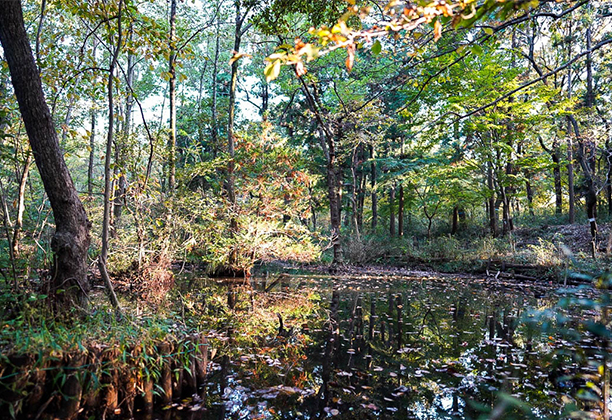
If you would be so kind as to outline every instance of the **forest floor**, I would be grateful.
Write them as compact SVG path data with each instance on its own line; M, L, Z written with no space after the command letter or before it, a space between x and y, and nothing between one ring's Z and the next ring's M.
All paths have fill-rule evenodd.
M496 238L456 238L448 236L433 238L426 241L417 241L407 238L400 238L384 244L375 239L364 240L357 245L350 243L345 250L346 263L332 266L324 263L302 264L276 263L264 270L289 271L294 270L348 276L408 276L412 277L447 276L466 278L490 277L532 281L559 281L573 283L582 283L586 281L583 275L595 275L611 268L612 257L607 250L612 223L599 224L596 259L593 259L590 229L588 224L560 225L544 225L540 227L524 227L514 230L512 234Z

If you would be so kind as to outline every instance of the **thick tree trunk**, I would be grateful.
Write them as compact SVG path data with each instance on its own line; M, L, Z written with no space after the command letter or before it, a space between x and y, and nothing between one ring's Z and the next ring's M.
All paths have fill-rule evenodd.
M24 25L20 1L1 1L0 6L0 39L9 68L15 93L40 175L54 214L56 229L51 245L55 255L55 265L50 284L50 292L57 299L58 303L68 303L74 299L83 306L90 287L87 278L87 252L90 241L89 233L90 223L73 183L59 146L58 137L43 92L41 80L37 69Z
M328 129L321 128L320 131L322 145L327 159L326 172L326 176L330 214L331 236L331 242L333 249L333 263L338 264L343 262L343 253L340 234L341 224L341 199L340 194L341 174L337 167L338 165L336 153L336 143L329 127L325 127Z

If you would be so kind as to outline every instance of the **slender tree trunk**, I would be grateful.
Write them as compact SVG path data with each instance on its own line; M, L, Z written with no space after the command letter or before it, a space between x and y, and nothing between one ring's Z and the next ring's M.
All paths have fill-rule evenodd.
M528 179L525 183L528 206L530 216L534 216L534 204L533 206L534 194L533 187L530 181Z
M391 187L389 191L389 207L390 217L389 232L391 237L394 237L396 235L395 216L395 187Z
M452 216L452 220L451 235L455 235L457 233L458 229L458 216L459 210L458 206L454 206L453 209Z
M567 156L568 162L567 166L568 176L569 209L569 224L575 224L575 203L574 182L573 143L571 133L572 129L570 120L568 116L567 122L568 126L567 145ZM571 98L572 94L572 76L571 65L568 68L568 83L567 87L568 91L568 98ZM569 22L569 33L568 40L569 38L567 55L568 59L571 57L572 43L571 45L572 29L572 22Z
M44 95L40 78L25 29L20 1L2 1L0 5L0 39L11 76L14 89L36 163L54 214L56 229L51 245L55 255L55 265L50 284L50 292L60 304L76 300L82 305L86 304L86 298L90 287L87 278L87 252L90 241L89 233L90 223L73 183L59 146L58 137Z
M365 193L367 186L367 178L365 173L361 169L360 174L360 187L358 197L358 212L357 219L359 231L363 233L363 219L365 199Z
M341 138L341 133L335 133L330 124L325 119L317 105L317 102L301 76L295 73L302 86L303 92L311 109L314 114L318 124L319 136L322 148L326 158L326 179L330 213L331 241L333 252L333 264L341 264L343 261L343 253L340 233L341 223L341 206L340 187L342 174L338 167L335 137Z
M109 68L107 87L108 111L108 128L104 172L105 183L104 194L104 207L102 229L102 245L98 265L103 279L107 287L111 302L118 312L122 312L120 307L107 271L109 232L110 228L112 199L111 158L114 139L114 125L115 121L114 108L114 89L115 71L122 42L122 27L121 23L123 6L123 1L120 0L117 23L117 42L114 49ZM111 32L110 26L108 31Z
M351 223L358 240L360 240L360 233L358 221L358 192L360 181L358 178L357 173L358 158L359 146L353 150L353 154L351 162L351 174L352 178L351 197Z
M586 84L587 90L585 100L585 106L588 108L592 108L595 103L594 99L595 99L593 87L593 77L592 64L593 60L592 57L592 53L589 52L586 57ZM587 51L590 51L592 47L592 39L591 26L589 25L586 31L586 45Z
M114 188L115 194L113 201L114 224L117 226L121 218L124 204L126 199L127 181L125 173L126 161L125 162L126 147L125 145L129 138L131 133L132 118L132 114L134 99L132 92L133 79L134 75L134 56L130 50L128 50L126 80L128 86L124 113L122 135L122 142L115 141L116 154L115 159L115 171L118 171L117 176L113 177L117 180L117 188ZM133 27L129 28L128 42L132 41L133 31Z
M588 220L590 225L590 229L592 238L592 249L593 257L595 257L596 249L597 226L596 219L597 193L594 177L593 168L594 164L590 161L594 159L594 155L586 156L584 139L582 139L576 119L570 115L568 119L572 126L576 137L579 144L578 149L578 159L584 176L587 189L585 200Z
M213 62L211 102L211 140L213 156L216 156L219 145L218 136L218 126L217 103L217 89L218 69L218 65L220 45L220 17L217 15L215 50Z
M234 122L235 116L236 92L239 67L239 60L234 60L231 65L231 70L229 94L228 119L227 132L227 140L228 152L230 159L228 166L228 172L226 182L226 189L230 204L233 208L236 202L235 191L235 178L234 176L235 164L234 160L235 154ZM239 1L236 4L236 14L234 40L234 50L237 54L240 50L242 35L242 27L243 19ZM237 223L233 219L232 224ZM232 226L233 230L238 226Z
M93 197L94 158L95 160L95 141L96 119L96 115L95 106L92 101L92 107L90 111L91 125L91 129L89 141L89 155L88 164L87 187L88 195Z
M398 220L398 236L403 238L404 234L404 190L403 185L399 185L399 197Z
M28 152L20 180L18 194L18 200L17 215L13 235L12 243L13 255L18 258L20 251L20 240L21 230L23 226L23 216L25 209L25 191L29 172L32 161L32 155Z
M561 179L560 159L558 146L551 155L554 164L553 169L553 174L555 194L555 210L556 214L562 214L563 202L563 197ZM553 145L554 148L557 145Z
M176 166L176 72L175 65L176 51L175 40L176 24L175 22L176 18L177 0L171 0L170 13L170 31L169 48L170 52L169 59L169 72L170 76L169 81L170 130L167 147L168 157L168 191L171 196L175 188Z
M488 161L487 172L487 188L488 186L490 196L488 200L489 224L491 233L493 237L497 237L497 218L495 202L495 194L492 163Z
M376 173L375 152L374 146L370 146L371 169L370 179L371 189L371 200L372 220L371 225L372 229L375 233L376 229L378 220L378 206L376 188L376 183L377 177Z

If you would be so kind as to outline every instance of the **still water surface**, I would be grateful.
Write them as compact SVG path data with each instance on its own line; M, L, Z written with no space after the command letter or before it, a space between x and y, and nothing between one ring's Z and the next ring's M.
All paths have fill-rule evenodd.
M242 349L244 354L235 360L216 358L209 383L203 393L207 401L193 403L157 414L158 418L205 419L273 419L314 418L376 419L568 418L570 411L582 410L584 416L601 416L602 360L604 342L587 331L583 321L600 317L601 309L596 304L586 309L563 310L554 305L567 295L589 302L597 297L590 289L558 290L554 285L512 284L489 280L417 277L339 278L316 276L293 276L264 293L266 280L255 280L252 285L256 293L290 294L317 291L325 312L304 325L286 326L268 345L286 346L288 353L302 346L303 353L288 356L284 362L266 356L265 349ZM558 331L558 316L563 316L564 327Z

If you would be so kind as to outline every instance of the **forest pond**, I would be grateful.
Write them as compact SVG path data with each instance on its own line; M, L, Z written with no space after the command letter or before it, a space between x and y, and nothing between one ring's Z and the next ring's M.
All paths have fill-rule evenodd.
M189 400L156 414L156 418L245 418L390 418L441 419L466 418L567 418L569 412L596 415L601 413L603 341L589 331L589 321L602 316L602 308L591 303L597 300L596 292L589 288L560 289L557 285L507 283L497 280L419 277L337 278L327 276L298 275L284 277L275 284L272 280L258 279L251 281L249 295L255 299L264 294L287 300L293 295L309 293L315 296L321 309L298 326L289 320L278 321L265 337L258 337L251 348L233 341L245 333L237 329L228 332L212 331L211 337L240 347L236 356L214 358L207 386L202 391L203 399ZM557 306L569 296L576 305Z

